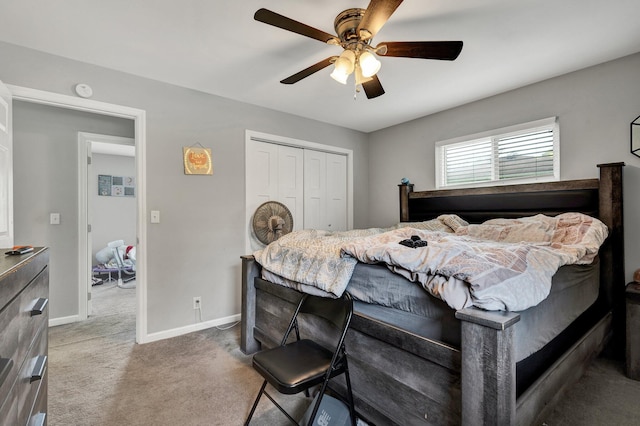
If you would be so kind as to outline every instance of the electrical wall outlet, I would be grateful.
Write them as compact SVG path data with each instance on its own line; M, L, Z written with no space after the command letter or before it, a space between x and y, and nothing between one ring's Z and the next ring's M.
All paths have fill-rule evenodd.
M200 309L201 307L201 297L199 296L195 296L197 297L193 297L193 309Z

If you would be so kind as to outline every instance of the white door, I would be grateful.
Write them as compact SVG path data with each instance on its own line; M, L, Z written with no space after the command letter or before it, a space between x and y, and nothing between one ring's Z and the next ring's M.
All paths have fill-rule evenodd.
M13 169L12 146L12 97L10 92L6 86L0 81L0 247L11 247L14 245L13 224Z
M327 193L327 180L326 153L312 150L305 150L304 155L304 229L326 229L327 219L326 215L327 209L326 197Z
M327 193L326 198L327 202L326 217L327 229L334 231L345 231L348 229L347 220L347 161L346 156L342 155L327 153L326 165L327 175L326 183L327 189Z
M348 229L347 218L347 158L343 155L328 153L305 149L304 178L304 197L305 201L304 212L305 221L303 226L308 229L319 229L333 231L344 231Z
M278 201L286 205L292 213L294 224L294 229L301 229L304 220L303 211L303 149L296 148L252 140L248 140L246 152L246 221L248 228L249 239L247 248L251 251L261 248L262 244L253 237L251 226L252 216L257 207L267 201Z
M302 229L304 217L304 201L303 196L304 192L303 179L303 150L296 148L285 146L278 146L278 192L276 200L286 205L292 213L294 225L293 230Z

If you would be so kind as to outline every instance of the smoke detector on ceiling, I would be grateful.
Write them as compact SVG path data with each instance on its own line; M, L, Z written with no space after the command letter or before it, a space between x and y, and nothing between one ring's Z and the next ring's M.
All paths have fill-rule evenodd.
M89 85L82 83L75 85L75 91L77 95L83 98L89 98L93 95L93 91L91 87Z

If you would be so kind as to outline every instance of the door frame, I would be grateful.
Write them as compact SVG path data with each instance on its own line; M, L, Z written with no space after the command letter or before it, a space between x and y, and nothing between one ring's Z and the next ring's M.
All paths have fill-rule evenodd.
M137 246L136 269L136 343L144 343L149 342L147 324L147 224L145 218L147 209L146 178L146 111L139 109L56 93L7 84L14 100L34 103L103 115L134 120L136 161L137 210L136 217ZM74 322L79 320L82 308L86 319L87 302L86 283L82 278L87 276L86 249L81 248L87 228L87 223L79 233L78 250L76 254L78 261L78 302L79 310L77 318ZM54 321L49 322L49 326L63 324Z
M0 130L7 135L7 141L4 147L0 144L0 151L5 151L6 155L5 159L6 163L2 164L3 160L0 158L0 166L6 167L1 173L5 175L4 180L0 175L0 183L3 187L0 188L0 199L2 198L2 192L5 191L6 203L4 203L0 200L0 213L6 213L6 232L0 229L0 247L12 247L14 243L13 200L13 146L12 99L12 95L7 85L0 80L0 101L6 109L6 114L0 121L0 127L3 127L1 122L5 122L6 128ZM2 114L2 109L0 109L0 114Z
M79 302L79 321L86 320L92 313L92 302L91 298L92 288L91 280L92 274L92 262L93 258L92 249L92 236L93 226L91 198L95 188L89 185L90 179L89 172L91 164L89 160L93 155L93 144L106 144L123 148L131 149L132 153L114 148L114 155L135 155L135 139L131 138L84 132L78 132L78 208L79 254L85 253L84 264L86 266L80 277L79 294L79 301L86 300L85 304ZM82 282L83 275L85 278L86 286L83 293Z

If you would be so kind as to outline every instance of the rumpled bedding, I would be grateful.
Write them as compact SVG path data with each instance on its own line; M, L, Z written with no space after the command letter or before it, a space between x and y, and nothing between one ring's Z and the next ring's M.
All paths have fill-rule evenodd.
M364 231L351 231L344 233L330 233L322 231L299 231L286 235L256 254L256 259L265 269L288 280L297 281L338 296L345 290L356 262L375 263L384 262L393 271L421 284L425 289L455 309L473 306L488 310L519 311L534 306L548 296L551 286L551 279L559 267L569 264L587 264L592 262L607 235L607 227L597 219L578 213L566 213L555 217L540 215L518 219L494 219L478 225L471 225L455 215L444 215L418 228L414 227L377 228ZM398 242L416 235L428 243L426 247L412 248L403 246Z
M281 237L263 249L255 252L254 256L256 260L263 268L263 277L273 282L300 290L308 293L340 297L347 286L357 261L354 257L341 257L341 248L347 243L390 231L407 224L400 224L389 228L374 228L337 232L318 230L302 230L292 232ZM456 221L448 215L444 215L437 219L410 224L416 229L439 231L453 233L452 224L458 225ZM317 288L319 292L310 291L309 286ZM296 286L293 282L301 284Z

